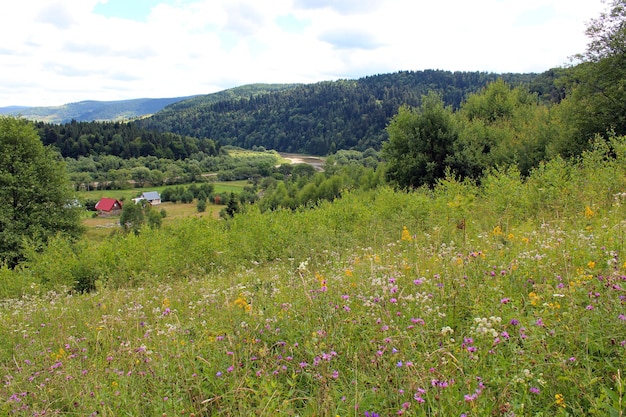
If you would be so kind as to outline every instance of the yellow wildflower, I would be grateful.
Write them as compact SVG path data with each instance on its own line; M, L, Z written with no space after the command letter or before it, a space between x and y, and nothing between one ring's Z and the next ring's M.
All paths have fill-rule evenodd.
M240 294L238 298L235 300L234 305L238 307L239 307L246 312L248 312L251 310L251 306L250 305L243 296L243 295Z
M345 270L345 275L348 277L352 277L353 275L353 274L352 270L348 269Z
M493 230L493 234L497 236L503 234L502 228L498 225Z
M412 238L406 226L404 226L403 229L401 239L403 241L411 241L412 239Z
M528 296L529 296L531 304L531 305L536 306L538 301L540 300L540 297L534 292L530 292Z
M58 353L52 353L51 355L54 359L58 360L63 359L66 355L66 353L64 349L62 348L60 348Z
M565 408L566 406L564 398L565 397L561 394L555 394L555 399L556 405L561 407Z
M165 308L169 308L170 306L170 302L168 298L164 298L162 302L162 307Z
M594 261L589 261L587 264L587 266L591 269L593 269L595 266L596 265Z
M594 212L589 206L585 206L585 210L584 214L587 219L593 218L595 214Z

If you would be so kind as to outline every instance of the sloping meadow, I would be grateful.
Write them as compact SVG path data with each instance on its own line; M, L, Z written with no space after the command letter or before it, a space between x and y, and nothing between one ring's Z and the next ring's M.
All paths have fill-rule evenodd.
M54 242L44 253L31 255L28 265L14 271L1 269L0 354L2 377L0 412L5 415L198 416L299 415L336 416L374 415L473 416L496 415L617 415L624 410L624 372L626 365L626 254L624 248L626 189L624 140L613 139L610 150L601 146L575 163L552 160L523 180L515 170L495 170L478 185L447 178L432 190L399 192L386 188L365 192L346 192L341 199L307 210L260 213L252 207L231 220L189 219L160 230L143 229L138 235L115 235L99 244Z

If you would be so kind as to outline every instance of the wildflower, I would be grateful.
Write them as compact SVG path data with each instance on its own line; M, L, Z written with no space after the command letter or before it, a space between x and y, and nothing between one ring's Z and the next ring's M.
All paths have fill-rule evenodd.
M454 331L451 327L447 326L444 326L441 330L441 334L445 336L447 334L453 334L454 332Z
M565 399L564 401L564 396L561 394L555 394L555 404L558 406L565 408L566 406Z
M472 395L466 394L464 396L465 401L468 402L474 401L477 397L477 395L475 394L470 394Z
M406 226L404 226L403 229L401 239L403 241L411 241L412 239L412 238Z
M593 269L595 267L596 263L593 261L589 261L587 264L587 266L591 269Z
M585 206L585 209L584 214L587 219L593 218L595 214L593 210L589 206Z
M426 393L426 390L422 388L418 388L416 393L413 395L414 400L421 404L425 402L425 399L421 396Z
M246 312L250 312L251 310L251 306L241 294L240 294L238 298L234 301L234 305L240 308L244 311Z
M499 226L495 226L493 230L493 234L497 236L503 234L502 228Z
M531 387L529 391L533 394L538 394L540 393L540 389L536 387Z
M541 298L534 292L530 292L529 295L528 294L531 304L531 305L536 306L538 302Z

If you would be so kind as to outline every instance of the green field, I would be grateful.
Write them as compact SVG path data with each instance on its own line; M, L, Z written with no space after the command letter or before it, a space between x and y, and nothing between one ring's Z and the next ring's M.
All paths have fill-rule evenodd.
M219 212L226 206L208 203L206 211L202 213L198 212L195 200L193 203L177 203L165 202L155 208L159 210L166 210L166 216L163 220L163 225L188 217L201 217L208 216L214 218L219 218ZM86 228L85 238L89 240L99 240L104 238L119 230L119 216L101 217L90 212L85 215L83 222ZM122 190L104 190L84 191L78 192L79 198L86 200L98 200L103 197L114 198L120 200L129 201L147 191L157 191L161 192L166 186L157 187L137 188ZM231 181L227 182L215 182L215 193L239 193L249 183L246 181Z
M103 190L81 191L78 192L78 197L82 199L98 200L103 197L114 198L120 200L129 200L138 196L147 191L157 191L161 193L166 187L170 187L173 185L162 185L164 186L125 189L121 190ZM217 181L211 183L215 185L215 194L224 193L228 193L232 192L236 193L240 192L247 185L249 185L248 181L244 180L237 181L229 181L225 182ZM187 186L191 184L179 184L182 186Z

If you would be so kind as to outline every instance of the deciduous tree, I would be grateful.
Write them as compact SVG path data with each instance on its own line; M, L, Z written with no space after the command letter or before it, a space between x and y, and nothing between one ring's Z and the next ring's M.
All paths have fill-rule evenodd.
M387 169L386 174L389 180L404 188L417 187L424 185L434 185L436 180L445 176L446 160L450 155L458 136L455 120L451 108L445 107L441 97L434 93L430 93L423 97L421 106L418 110L405 107L401 107L398 113L392 119L387 128L389 140L383 143L382 154L387 163Z
M37 249L43 247L51 237L59 233L74 238L79 236L82 230L80 222L80 208L74 197L64 164L57 152L43 146L40 138L32 124L23 119L8 117L0 117L0 262L12 267L24 260L26 246Z

